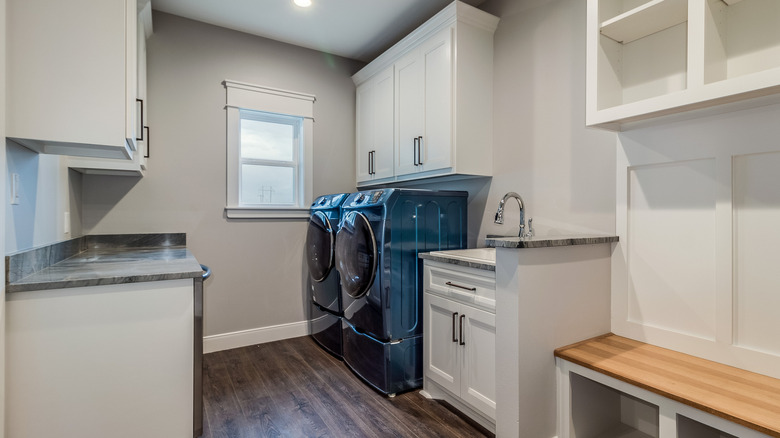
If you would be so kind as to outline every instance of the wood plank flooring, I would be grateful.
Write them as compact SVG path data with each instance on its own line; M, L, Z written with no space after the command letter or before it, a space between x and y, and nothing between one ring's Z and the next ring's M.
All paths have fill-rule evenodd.
M341 362L324 351L309 336L207 354L204 356L204 438L307 437L482 437L493 436L478 426L474 426L439 403L422 397L417 390L387 398L366 385Z

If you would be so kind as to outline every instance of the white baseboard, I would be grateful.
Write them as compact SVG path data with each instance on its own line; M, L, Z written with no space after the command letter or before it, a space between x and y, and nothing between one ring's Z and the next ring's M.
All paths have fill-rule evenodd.
M309 325L308 321L302 321L293 323L283 324L228 333L213 335L204 337L203 341L204 353L208 353L276 341L296 337L304 336L309 334Z

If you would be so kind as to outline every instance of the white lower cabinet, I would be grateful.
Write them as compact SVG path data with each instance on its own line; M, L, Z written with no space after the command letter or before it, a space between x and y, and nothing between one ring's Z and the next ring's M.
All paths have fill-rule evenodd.
M495 281L494 272L460 267L448 268L426 261L424 305L424 390L431 398L444 400L491 431L495 430L496 396L495 365L495 306L494 301Z
M193 436L194 320L195 304L192 279L172 280L9 293L6 298L6 436L18 438L54 437L115 438L148 437L189 438Z

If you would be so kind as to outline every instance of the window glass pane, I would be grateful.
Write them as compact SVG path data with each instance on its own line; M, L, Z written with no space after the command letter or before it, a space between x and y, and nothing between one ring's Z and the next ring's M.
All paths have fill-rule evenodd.
M294 170L290 167L280 167L259 165L243 164L241 175L241 204L249 205L254 204L294 204L295 201L294 196L295 191Z
M246 158L287 161L292 161L294 156L294 126L290 124L285 124L241 118L241 157Z

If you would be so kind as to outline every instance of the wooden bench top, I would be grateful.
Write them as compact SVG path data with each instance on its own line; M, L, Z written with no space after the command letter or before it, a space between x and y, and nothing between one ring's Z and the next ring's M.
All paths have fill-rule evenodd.
M555 356L714 415L774 437L780 437L780 379L774 378L615 335L611 333L554 350Z

